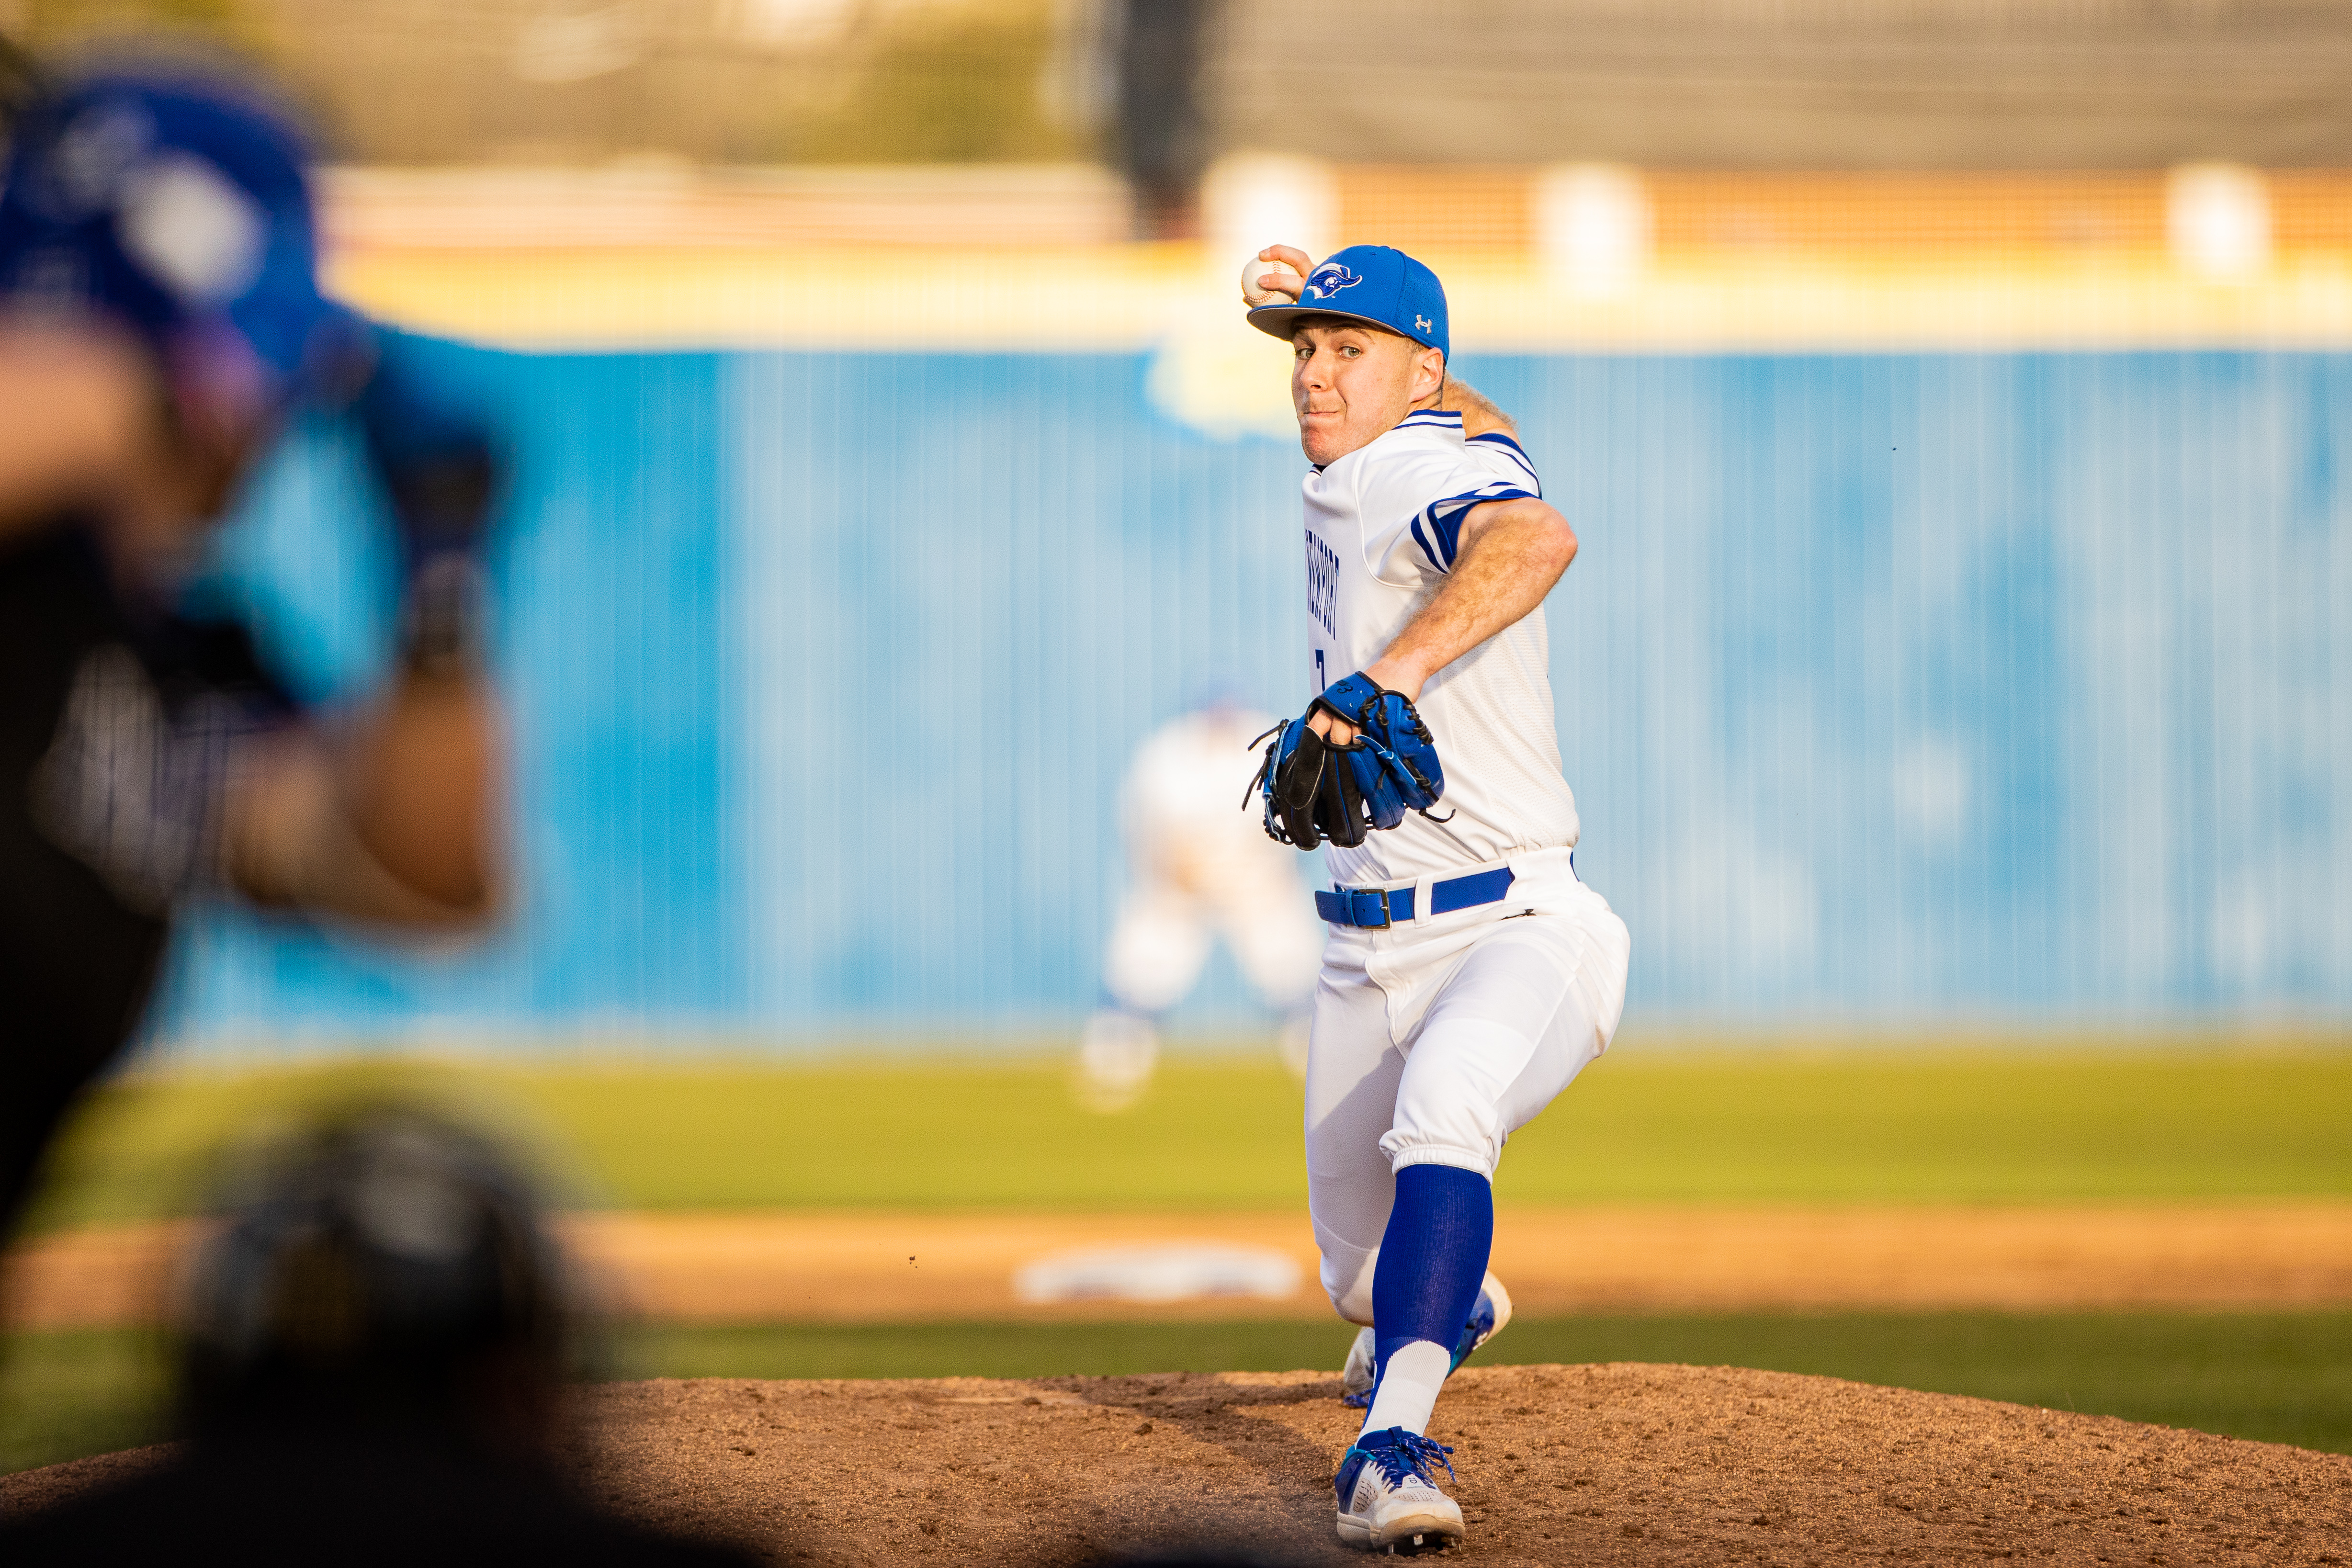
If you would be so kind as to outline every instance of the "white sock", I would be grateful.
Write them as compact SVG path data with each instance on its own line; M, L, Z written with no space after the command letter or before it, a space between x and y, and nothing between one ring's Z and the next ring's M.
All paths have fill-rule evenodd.
M1361 1431L1367 1434L1400 1426L1417 1435L1424 1435L1433 1416L1435 1400L1451 1369L1451 1348L1426 1341L1412 1341L1390 1355Z

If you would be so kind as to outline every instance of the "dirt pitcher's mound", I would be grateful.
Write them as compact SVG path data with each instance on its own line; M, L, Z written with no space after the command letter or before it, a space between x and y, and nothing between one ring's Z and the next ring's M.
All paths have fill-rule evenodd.
M1840 1563L1871 1559L1940 1563L2002 1557L2084 1563L2352 1563L2352 1458L2008 1405L1748 1370L1620 1364L1467 1368L1448 1385L1434 1436L1453 1444L1469 1536L1456 1561L1499 1564ZM856 1382L657 1381L591 1390L589 1480L611 1505L660 1524L731 1537L778 1560L824 1563L1078 1563L1108 1548L1175 1539L1222 1542L1301 1562L1352 1560L1333 1540L1328 1472L1358 1423L1327 1373L1109 1378ZM6 1502L23 1508L72 1489L86 1462L11 1480Z

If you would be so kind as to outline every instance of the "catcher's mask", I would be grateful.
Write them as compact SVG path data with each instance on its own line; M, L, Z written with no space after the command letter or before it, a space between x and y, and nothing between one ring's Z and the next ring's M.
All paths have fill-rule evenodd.
M196 1258L185 1298L184 1395L196 1427L283 1416L465 1419L488 1368L503 1385L551 1393L566 1373L574 1317L560 1256L542 1225L531 1190L513 1165L483 1138L417 1112L379 1107L341 1116L293 1139L261 1158L240 1182L222 1228Z

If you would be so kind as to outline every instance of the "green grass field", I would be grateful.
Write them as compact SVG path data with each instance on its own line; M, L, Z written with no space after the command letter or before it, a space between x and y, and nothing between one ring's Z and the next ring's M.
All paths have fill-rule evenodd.
M2352 1312L2224 1314L1869 1313L1607 1316L1518 1320L1481 1363L1647 1361L1763 1367L2097 1413L2352 1453ZM1344 1326L1290 1321L1045 1325L1029 1322L640 1328L617 1338L603 1373L609 1376L857 1377L961 1375L1021 1376L1339 1366L1348 1343ZM152 1440L165 1430L166 1364L157 1335L128 1331L76 1331L0 1338L0 1474Z
M136 1073L105 1089L63 1145L36 1228L120 1222L189 1211L223 1145L320 1103L391 1091L446 1104L536 1146L566 1195L601 1206L670 1209L788 1207L1176 1210L1283 1208L1301 1202L1297 1088L1263 1061L1176 1058L1137 1112L1101 1119L1072 1106L1058 1065L971 1061L481 1066L399 1061L339 1068ZM1967 1050L1644 1053L1630 1045L1613 1053L1509 1147L1497 1187L1504 1206L1594 1203L2041 1204L2352 1197L2352 1051L2339 1049ZM1659 1360L1763 1366L2095 1411L2352 1452L2352 1313L1759 1315L1522 1320L1496 1349L1514 1361ZM1056 1373L1337 1365L1345 1331L1307 1322L832 1326L638 1329L615 1346L614 1375L1036 1375ZM0 1340L0 1471L121 1447L160 1430L163 1358L152 1335L90 1330Z
M486 1067L420 1063L134 1075L105 1090L63 1148L53 1190L33 1221L41 1229L180 1213L197 1201L209 1155L233 1132L318 1101L387 1088L451 1102L556 1154L563 1186L592 1204L662 1209L788 1207L1186 1210L1286 1207L1302 1202L1297 1090L1277 1068L1256 1060L1174 1059L1143 1106L1121 1117L1095 1117L1073 1107L1058 1064L934 1061ZM1622 1046L1509 1145L1497 1186L1506 1206L1607 1202L2019 1203L2347 1197L2352 1188L2352 1050L1972 1051L1643 1054Z

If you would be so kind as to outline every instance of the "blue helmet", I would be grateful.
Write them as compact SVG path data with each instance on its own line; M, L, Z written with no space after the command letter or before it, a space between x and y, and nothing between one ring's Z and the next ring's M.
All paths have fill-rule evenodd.
M170 364L189 354L249 356L265 396L282 402L300 393L358 334L354 319L320 295L316 276L316 238L302 140L280 115L230 85L195 77L101 75L84 79L32 108L19 121L0 191L0 306L53 313L83 310L113 318L149 341Z

